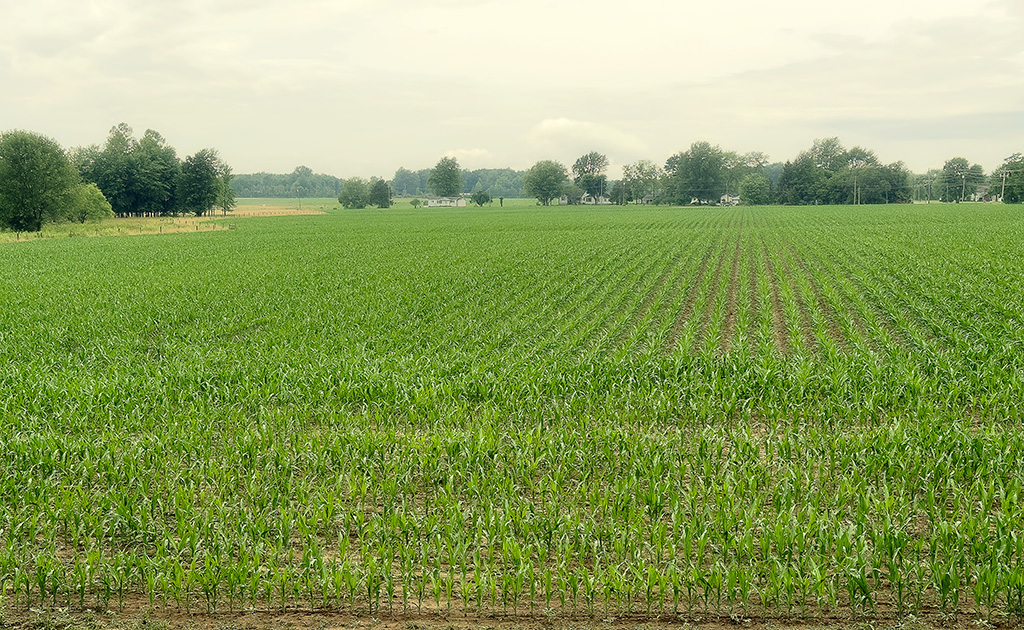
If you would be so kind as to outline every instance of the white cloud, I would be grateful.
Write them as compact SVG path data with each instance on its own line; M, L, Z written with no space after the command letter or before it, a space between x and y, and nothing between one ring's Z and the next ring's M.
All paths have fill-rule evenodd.
M1020 129L1005 122L1024 112L1024 4L1018 0L862 0L855 11L836 12L834 4L796 0L724 0L718 3L588 0L498 2L494 0L187 0L51 0L43 3L1 0L8 29L0 37L0 115L5 126L40 130L68 146L102 141L111 125L124 121L139 129L156 128L183 153L215 145L240 173L267 169L286 173L300 163L342 176L383 174L401 166L422 169L450 149L468 164L525 168L538 159L570 161L591 149L606 153L614 165L645 158L659 161L701 139L738 151L763 150L784 161L819 136L845 134L846 144L862 144L918 169L970 148L984 165L1024 146ZM906 123L913 133L892 133Z
M530 130L528 138L538 153L552 153L562 156L570 156L574 158L593 150L605 153L612 153L618 155L630 155L643 154L650 149L645 142L636 136L619 130L608 125L593 122L573 120L568 118L544 119Z

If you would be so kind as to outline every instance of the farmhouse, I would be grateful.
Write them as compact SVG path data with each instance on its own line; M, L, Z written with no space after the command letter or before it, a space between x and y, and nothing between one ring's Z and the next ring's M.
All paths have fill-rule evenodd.
M611 205L612 203L611 199L606 195L599 195L595 196L588 193L584 193L580 200L580 204L585 205Z
M465 197L440 197L438 198L428 198L425 202L425 207L464 207L467 205Z

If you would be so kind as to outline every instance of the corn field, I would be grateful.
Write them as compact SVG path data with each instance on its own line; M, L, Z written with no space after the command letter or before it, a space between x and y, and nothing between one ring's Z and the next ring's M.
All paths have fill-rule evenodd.
M303 609L434 615L759 617L766 618L957 616L1016 623L1024 610L1024 241L1019 207L962 204L950 206L775 208L515 208L472 210L335 212L323 216L232 219L238 229L191 234L14 242L0 246L0 596L8 606L117 609L132 601L192 611Z

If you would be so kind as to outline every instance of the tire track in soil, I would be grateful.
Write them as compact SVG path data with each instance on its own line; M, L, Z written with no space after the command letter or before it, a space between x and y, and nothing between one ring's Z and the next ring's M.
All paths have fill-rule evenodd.
M670 354L675 347L683 328L693 312L697 293L705 275L713 252L717 243L717 238L710 244L702 259L697 273L689 287L683 307L676 319L664 349L664 354Z
M737 320L739 284L739 277L743 221L741 219L732 261L729 284L727 295L727 312L723 328L722 337L720 348L723 353L731 350L733 337Z
M772 315L775 343L778 350L786 355L790 350L788 337L786 332L785 319L785 312L782 304L779 285L780 281L777 275L768 250L766 241L762 235L762 245L766 271L771 290Z
M829 335L842 350L849 350L849 342L838 323L838 314L824 298L822 290L803 260L789 240L783 237L782 242L794 259L797 266L807 279L810 288L817 301L818 305L828 324Z

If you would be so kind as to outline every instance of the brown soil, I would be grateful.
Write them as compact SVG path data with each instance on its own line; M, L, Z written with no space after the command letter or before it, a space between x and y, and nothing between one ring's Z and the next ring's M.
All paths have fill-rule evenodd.
M305 215L319 215L324 214L323 208L315 204L311 204L301 207L297 203L294 205L268 205L264 204L250 205L238 205L230 215L232 217L255 217L278 216Z
M836 630L853 628L859 630L926 630L930 628L969 628L973 630L1000 627L1017 627L1020 620L1003 618L991 623L979 620L964 611L954 619L931 612L919 619L911 616L901 619L882 613L861 619L842 614L835 616L786 617L760 616L755 612L694 617L673 614L671 610L611 615L597 611L591 616L583 612L524 611L501 613L464 615L461 611L441 612L338 611L326 610L313 611L290 607L283 610L252 610L208 613L197 610L189 612L172 607L150 607L144 597L127 601L119 612L95 610L75 611L49 607L11 610L0 607L0 628L91 630L153 630L168 629L229 630L330 630L339 629L394 630L467 630L473 628L488 628L494 630L663 630L687 628L714 630L745 628L753 629Z

